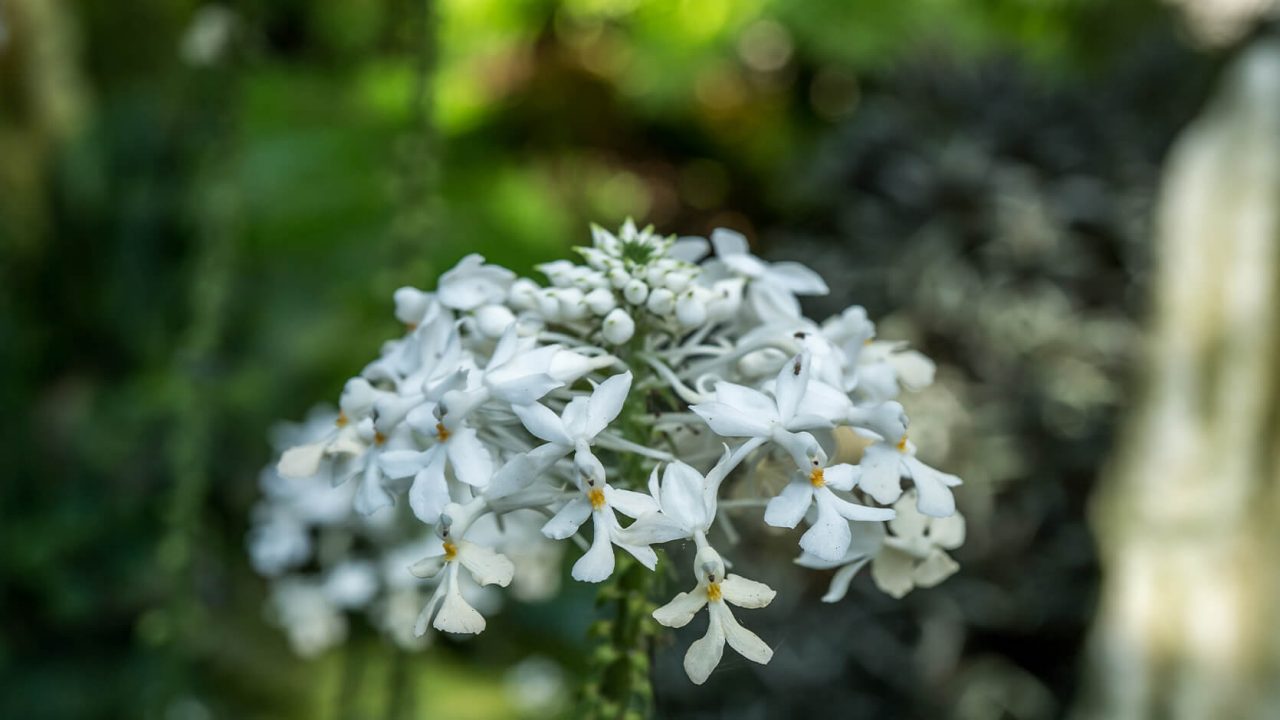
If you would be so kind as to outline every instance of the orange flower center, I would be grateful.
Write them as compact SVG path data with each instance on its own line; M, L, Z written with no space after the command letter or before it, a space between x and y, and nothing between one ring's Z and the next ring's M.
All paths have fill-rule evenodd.
M444 556L446 561L452 561L456 558L458 550L457 546L453 543L447 540L443 542Z
M722 598L722 591L719 582L710 582L707 587L707 596L709 601L720 601Z
M339 428L345 427L349 422L349 418L345 414L345 412L340 412L335 421L335 425Z
M896 446L899 452L903 453L907 453L908 447L907 449L908 438L906 434L904 434L899 441Z
M593 487L588 493L588 497L592 507L595 510L599 510L605 506L605 495L602 489Z
M815 468L811 470L809 479L812 486L816 488L825 486L824 469L822 468Z
M379 431L375 432L374 440L375 444L379 446L383 445L387 439L386 435Z
M438 422L435 429L437 437L440 442L447 442L452 433L441 422Z

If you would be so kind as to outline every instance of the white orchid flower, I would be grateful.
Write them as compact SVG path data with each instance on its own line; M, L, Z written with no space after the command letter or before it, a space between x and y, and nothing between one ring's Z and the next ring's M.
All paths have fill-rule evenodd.
M844 555L837 560L825 560L807 552L802 553L795 563L803 567L822 570L838 568L832 577L827 593L821 598L823 602L832 603L842 600L847 594L850 584L859 571L876 556L883 546L886 535L884 523L849 522L851 539Z
M464 599L459 583L459 566L465 568L474 580L481 586L494 584L504 588L510 583L514 574L514 566L508 558L487 547L454 537L449 523L442 518L438 531L441 541L439 552L433 552L412 566L409 571L417 577L427 579L435 577L444 571L443 577L418 617L415 629L416 636L424 635L429 625L441 631L462 634L479 634L487 626L484 617Z
M809 530L800 538L800 546L803 550L824 560L836 560L844 556L851 542L849 521L880 522L894 518L894 510L887 508L875 508L854 503L837 496L833 490L848 492L854 489L860 470L856 467L845 463L827 467L815 466L808 471L796 470L793 479L767 505L764 520L767 524L777 527L794 528L809 510L811 505L816 506L816 515Z
M710 239L715 249L717 260L733 273L748 280L747 299L757 316L765 322L799 317L801 313L796 295L824 295L829 293L829 288L819 274L799 263L791 262L767 263L749 252L749 245L744 235L721 227L713 232Z
M601 582L611 575L616 564L612 546L616 545L629 553L649 569L655 569L657 560L656 554L649 546L632 544L623 533L614 511L636 518L655 511L658 507L651 498L641 493L612 487L604 481L602 469L598 472L579 473L578 483L582 496L569 501L542 527L543 534L552 539L565 539L573 535L590 516L593 521L593 539L590 547L574 565L571 572L572 578L585 582Z
M434 406L424 404L409 413L407 423L421 434L434 437L434 444L425 451L401 451L384 453L380 460L383 471L391 478L414 477L407 496L414 514L425 523L434 524L447 504L452 501L446 470L452 470L453 478L472 487L483 488L488 484L493 473L493 463L489 451L479 439L477 431L464 423L457 425L451 429L441 420L437 419Z
M913 481L918 491L917 506L920 512L933 517L946 517L955 513L955 502L950 488L962 484L962 480L956 476L938 471L916 458L916 447L905 434L896 442L882 440L866 447L859 466L862 470L857 485L884 506L894 504L902 494L901 478L905 476Z
M538 451L547 457L560 458L574 451L579 473L587 473L602 465L590 449L597 437L621 412L631 387L632 374L628 372L613 376L595 386L590 396L577 396L567 404L560 416L538 402L513 406L512 410L531 434L553 447ZM602 469L595 480L604 481Z
M694 570L700 581L692 591L679 593L672 601L652 612L654 619L664 626L678 628L687 625L704 606L708 607L709 621L706 635L692 644L686 653L683 664L690 681L699 685L704 683L721 660L726 642L743 657L756 663L767 664L772 657L773 650L757 635L738 624L728 604L746 608L759 608L767 606L777 594L767 585L732 574L726 576L723 560L713 548L704 545L695 556Z
M462 258L455 267L441 275L437 291L437 296L441 304L454 310L472 311L486 305L499 304L505 300L509 289L516 277L512 271L499 266L486 264L482 255L472 253Z
M898 516L887 524L892 534L883 538L883 546L871 562L871 574L878 587L895 598L901 598L916 587L927 588L936 586L956 571L960 567L945 551L957 548L963 544L965 537L965 520L959 513L943 518L930 517L917 511L914 491L907 491L895 506Z
M825 463L825 454L811 435L799 431L831 427L831 420L803 404L809 386L810 356L802 352L782 367L774 383L772 397L752 388L724 381L715 384L715 400L692 405L690 409L704 420L716 434L728 437L760 438L774 442L788 451L800 466L808 467L816 458Z
M340 399L340 413L333 419L331 428L312 441L285 450L277 464L277 469L282 477L299 479L312 477L321 471L324 461L346 456L360 456L368 446L357 429L358 423L371 415L374 406L381 393L361 376L347 381ZM333 479L335 484L343 483L351 474L338 472Z

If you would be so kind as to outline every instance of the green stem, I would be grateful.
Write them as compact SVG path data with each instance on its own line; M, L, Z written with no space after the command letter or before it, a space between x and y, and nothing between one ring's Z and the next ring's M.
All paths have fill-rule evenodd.
M581 717L593 720L636 720L650 716L653 708L653 690L650 677L652 641L657 629L650 615L656 607L650 598L655 574L630 556L622 555L615 572L599 594L599 606L612 609L612 620L600 620L592 627L592 634L600 638L591 658L587 681L584 685Z

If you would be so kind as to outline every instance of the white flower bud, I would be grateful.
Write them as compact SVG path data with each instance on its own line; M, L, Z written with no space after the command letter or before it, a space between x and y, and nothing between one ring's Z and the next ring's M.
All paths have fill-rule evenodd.
M508 293L508 302L518 310L535 310L538 306L538 296L541 289L535 282L526 278L520 278L513 283Z
M395 315L399 321L408 325L415 325L421 322L432 300L431 294L412 287L402 287L395 291L394 295L395 309Z
M538 297L538 312L549 320L556 321L560 316L560 306L558 293L559 289L544 289L539 292Z
M623 295L627 302L635 305L639 305L645 302L649 292L648 286L642 280L634 279L627 283L623 289Z
M559 312L561 317L572 320L584 318L587 314L588 309L584 301L584 293L576 287L569 287L558 290Z
M621 289L627 285L632 279L629 273L621 268L614 268L608 272L608 278L610 283L614 288Z
M589 292L585 297L585 301L591 312L597 315L604 315L616 307L616 299L613 292L604 288L597 288Z
M664 316L668 314L674 309L675 303L675 295L670 290L660 287L650 292L647 303L647 308L656 315Z
M665 286L674 292L679 293L685 290L689 285L692 279L692 274L684 271L674 271L667 274L664 279Z
M731 319L737 314L742 304L743 292L745 283L741 278L717 281L711 288L713 295L707 306L709 320L720 321Z
M684 327L690 328L702 325L707 320L707 311L706 298L694 289L689 289L680 295L676 303L675 309L678 322Z
M635 333L635 323L631 316L621 308L615 308L604 319L602 327L602 333L606 341L616 345L628 342Z
M475 313L476 326L483 335L490 338L499 338L515 320L515 316L507 307L495 304L481 307Z
M658 264L652 264L646 269L645 278L649 285L656 287L664 285L667 270Z

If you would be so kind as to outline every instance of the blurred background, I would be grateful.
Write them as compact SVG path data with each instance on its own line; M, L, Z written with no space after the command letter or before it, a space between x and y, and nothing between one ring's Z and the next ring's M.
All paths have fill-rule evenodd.
M2 718L525 718L565 716L591 644L583 632L594 616L591 590L568 582L556 600L506 604L479 639L400 651L354 616L338 649L298 658L267 609L267 583L249 566L245 539L274 423L303 417L399 331L389 299L399 285L425 286L469 251L524 273L588 240L588 222L616 227L628 215L668 233L704 234L721 225L744 231L761 254L811 263L834 289L805 308L819 319L852 303L866 305L884 338L908 340L940 363L938 383L910 401L914 436L931 462L966 478L958 498L970 524L960 572L941 586L893 602L860 576L844 603L819 604L828 577L790 566L791 540L760 534L739 554L749 576L792 589L749 623L778 650L767 668L727 660L704 688L693 688L680 670L684 633L654 658L659 718L771 718L822 714L849 718L1278 717L1280 580L1274 568L1280 361L1276 203L1280 197L1280 69L1267 0L988 0L984 2L789 0L245 0L241 2L0 0L0 679Z

